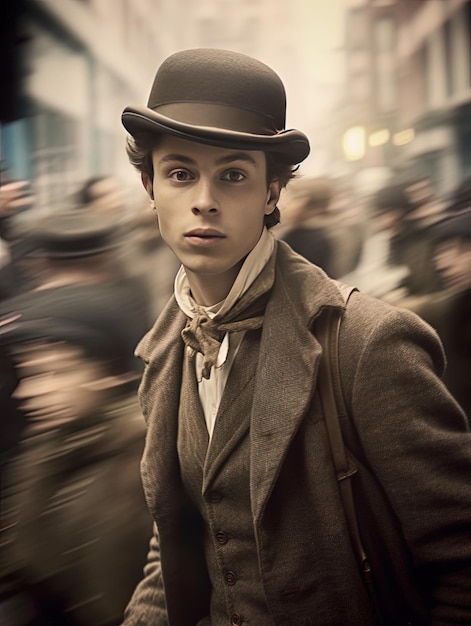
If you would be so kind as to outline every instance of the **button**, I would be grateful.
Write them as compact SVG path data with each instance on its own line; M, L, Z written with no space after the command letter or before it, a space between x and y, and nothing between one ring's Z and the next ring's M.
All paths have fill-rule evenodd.
M231 571L227 571L224 577L226 584L231 586L235 585L237 581L237 577L235 573Z
M216 490L213 490L208 493L208 500L213 503L217 503L221 501L223 496L220 492Z
M240 615L235 613L231 616L231 626L240 626L242 623L242 619Z
M228 535L224 532L224 531L220 530L216 533L216 538L217 542L221 545L223 545L227 543L229 539Z

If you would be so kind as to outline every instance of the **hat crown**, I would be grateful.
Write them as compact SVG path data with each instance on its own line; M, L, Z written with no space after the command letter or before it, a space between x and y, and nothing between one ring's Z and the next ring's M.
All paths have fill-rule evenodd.
M113 216L95 214L91 215L84 209L78 209L75 211L53 214L42 218L38 223L33 237L35 241L37 249L35 254L40 256L68 258L89 256L115 248L118 243L118 227Z
M272 69L260 61L243 54L225 50L202 48L177 52L166 59L159 68L155 77L148 101L147 106L155 111L168 104L185 103L199 103L219 105L251 111L266 119L266 124L276 132L285 128L286 114L286 95L282 81Z
M174 53L163 62L156 74L147 106L127 106L122 113L122 124L143 150L148 138L152 140L162 135L169 135L217 147L244 150L258 150L275 153L288 164L298 164L308 156L310 148L308 139L303 132L293 129L285 129L286 117L286 93L280 77L269 67L256 59L240 53L221 49L197 48Z

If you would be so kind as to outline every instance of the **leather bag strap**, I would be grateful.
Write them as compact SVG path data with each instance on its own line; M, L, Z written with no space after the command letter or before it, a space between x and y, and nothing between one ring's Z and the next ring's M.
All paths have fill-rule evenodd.
M318 392L322 407L335 470L342 502L354 552L365 584L377 616L377 600L373 583L371 567L362 542L356 511L351 479L358 471L354 463L350 461L344 443L340 422L340 418L349 418L342 388L339 364L339 339L341 323L344 311L338 309L330 308L325 310L316 322L315 331L316 337L321 344L323 352L320 362L318 380ZM341 292L347 305L349 297L356 288L335 281Z

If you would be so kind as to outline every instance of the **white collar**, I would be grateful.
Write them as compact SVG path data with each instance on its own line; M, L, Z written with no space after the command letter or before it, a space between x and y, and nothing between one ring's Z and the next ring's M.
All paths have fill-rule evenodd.
M260 239L248 255L245 260L233 284L229 293L225 299L218 303L209 307L200 307L212 318L223 316L240 298L248 289L260 273L272 255L275 243L275 239L271 231L264 227ZM195 302L192 296L187 276L183 264L176 275L174 286L174 291L176 300L180 308L189 318L193 318L195 314Z

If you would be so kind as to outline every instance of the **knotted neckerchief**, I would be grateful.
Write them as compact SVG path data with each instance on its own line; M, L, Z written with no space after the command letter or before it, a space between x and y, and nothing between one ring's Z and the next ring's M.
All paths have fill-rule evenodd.
M211 319L207 312L201 307L195 304L195 316L189 320L181 335L186 345L192 349L193 353L199 352L203 355L202 374L203 378L209 379L211 369L216 363L221 343L226 332L252 330L260 328L263 323L265 309L274 281L276 255L274 251L266 265L250 286L228 311L220 316L218 313Z

